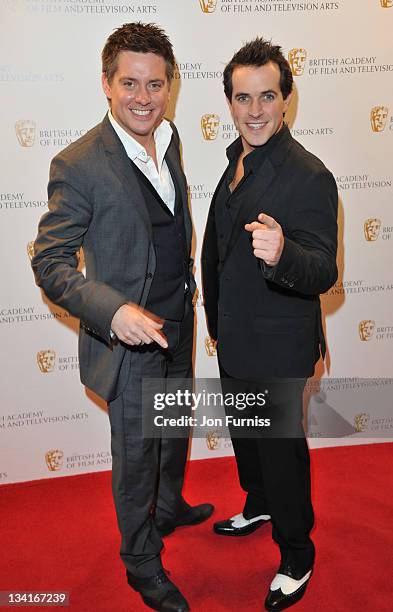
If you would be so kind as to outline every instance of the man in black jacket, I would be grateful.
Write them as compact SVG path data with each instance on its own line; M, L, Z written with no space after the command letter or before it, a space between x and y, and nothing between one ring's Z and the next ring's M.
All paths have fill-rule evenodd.
M313 568L315 551L310 535L314 520L310 490L309 452L302 424L302 396L306 379L313 374L315 363L325 351L319 296L333 285L337 277L336 259L337 239L337 191L334 179L323 163L293 139L283 119L291 100L293 83L290 67L279 47L258 38L240 48L224 70L224 89L234 122L241 136L226 149L229 163L216 189L209 213L202 254L204 297L209 331L212 338L218 341L218 354L223 390L252 391L263 395L265 406L249 411L248 416L261 417L264 425L242 429L230 427L241 486L248 493L243 512L213 526L219 535L244 536L271 520L274 539L281 549L281 564L269 590L265 603L267 610L281 610L293 604L303 596Z

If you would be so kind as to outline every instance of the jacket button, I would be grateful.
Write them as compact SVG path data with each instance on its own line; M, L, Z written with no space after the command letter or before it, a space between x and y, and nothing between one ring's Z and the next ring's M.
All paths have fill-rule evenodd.
M146 275L147 280L148 279L151 279L153 276L154 275L150 272L149 271Z

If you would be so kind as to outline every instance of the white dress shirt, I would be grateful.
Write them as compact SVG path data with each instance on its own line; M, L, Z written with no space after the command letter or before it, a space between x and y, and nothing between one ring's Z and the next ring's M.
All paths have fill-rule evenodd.
M153 160L147 153L146 149L124 130L115 119L109 109L108 116L111 124L122 143L128 156L144 174L173 214L175 207L175 189L172 178L164 158L172 137L172 129L169 122L164 119L156 129L154 133L158 170Z

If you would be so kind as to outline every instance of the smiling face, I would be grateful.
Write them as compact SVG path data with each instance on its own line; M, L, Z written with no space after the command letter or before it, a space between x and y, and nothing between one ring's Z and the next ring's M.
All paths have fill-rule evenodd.
M110 101L112 115L115 119L127 133L144 146L149 142L155 129L159 125L163 118L168 104L170 87L166 72L166 63L162 56L151 53L141 53L130 51L120 51L117 62L117 69L109 83L105 72L102 76L102 83L105 94Z
M278 65L272 62L258 67L254 66L237 66L232 73L232 82L233 88L232 99L229 105L235 125L241 136L244 150L247 154L256 147L266 144L271 137L281 128L283 121L283 116L289 105L291 98L291 93L284 101L280 88L280 71Z

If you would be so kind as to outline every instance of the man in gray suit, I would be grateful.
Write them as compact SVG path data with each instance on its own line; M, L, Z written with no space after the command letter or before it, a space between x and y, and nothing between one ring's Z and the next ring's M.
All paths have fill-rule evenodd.
M113 491L119 527L122 536L121 553L130 586L140 592L145 603L153 609L180 611L189 610L186 600L164 572L161 561L162 538L179 526L199 523L207 519L214 510L210 504L189 507L181 495L189 436L176 437L160 436L151 429L146 433L146 402L142 402L143 379L158 379L172 385L179 379L188 387L192 376L193 311L192 298L195 288L190 254L192 229L187 203L187 187L180 160L178 133L174 125L164 119L175 66L172 45L164 32L154 24L128 23L114 31L107 41L102 54L102 86L111 107L104 121L56 156L52 162L48 189L50 209L41 220L32 263L38 285L42 287L49 298L80 319L79 356L81 381L108 402L112 439ZM86 265L86 277L77 268L77 251L83 246Z

